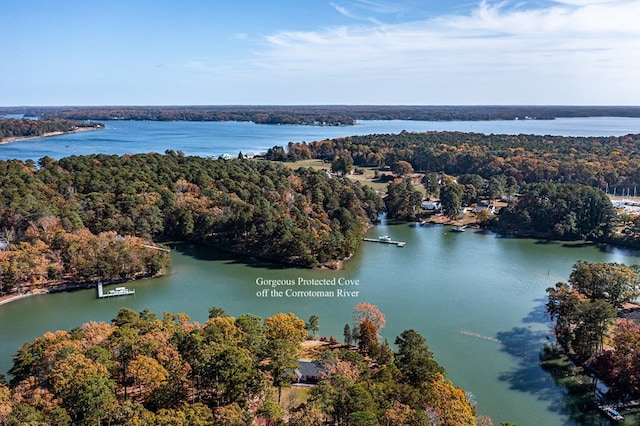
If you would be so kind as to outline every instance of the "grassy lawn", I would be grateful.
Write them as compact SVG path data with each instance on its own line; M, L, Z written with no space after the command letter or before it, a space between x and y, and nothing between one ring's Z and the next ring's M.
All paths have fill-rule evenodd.
M346 177L350 179L357 180L363 184L371 187L375 190L382 196L384 196L387 188L387 182L382 182L374 179L377 168L369 167L357 167L363 173L359 174L352 174ZM288 162L284 163L288 168L295 169L302 167L311 168L315 170L330 170L331 164L318 159L312 159L310 160L304 160L293 162ZM415 185L415 188L425 195L425 190L422 185ZM419 180L422 176L416 174L415 176Z
M306 402L309 398L310 388L304 387L293 386L291 387L286 387L282 389L281 403L284 408L289 410L299 406L301 404Z
M288 162L282 163L286 166L292 169L296 169L300 167L311 168L315 170L328 170L332 167L330 163L326 163L321 160L317 159L311 159L309 160L304 160L293 162Z

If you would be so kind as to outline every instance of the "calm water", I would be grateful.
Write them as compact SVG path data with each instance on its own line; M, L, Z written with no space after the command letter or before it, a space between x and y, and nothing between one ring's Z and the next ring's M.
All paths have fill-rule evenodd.
M421 121L364 121L354 126L332 127L281 125L260 125L248 122L157 122L107 121L105 129L47 138L36 138L0 145L0 159L37 160L45 156L60 158L72 155L83 155L95 153L118 154L156 152L163 153L167 150L183 151L186 155L217 156L226 153L236 156L238 151L260 153L276 145L286 146L290 142L312 141L347 136L386 133L398 133L403 130L412 131L446 130L501 134L531 134L577 136L597 136L622 135L640 132L640 118L573 118L550 120L425 122Z
M306 321L312 314L320 317L320 334L341 337L344 324L351 322L351 308L358 302L374 303L387 315L387 326L381 333L391 342L406 328L414 328L425 336L438 361L447 369L450 380L473 393L480 414L492 416L496 424L508 420L521 426L574 424L565 404L565 394L538 365L538 350L548 337L549 324L544 315L545 289L559 281L565 281L577 260L640 263L640 253L626 250L507 238L480 232L451 233L446 226L379 225L371 230L370 236L388 235L408 243L405 248L367 242L342 271L312 271L261 265L232 259L209 249L183 245L174 247L172 273L162 278L128 284L137 290L135 296L98 300L92 290L33 297L0 306L0 373L11 367L11 356L21 344L50 330L71 328L88 321L110 321L121 307L157 312L186 312L195 320L205 322L210 306L222 307L234 316L249 312L266 317L279 312L293 312ZM308 128L300 126L258 126L247 123L195 123L111 122L105 130L45 139L38 139L0 146L0 151L8 158L62 157L64 149L114 153L183 150L186 154L209 155L260 150L292 140L315 140L368 128L361 133L378 133L443 127L454 130L456 123L369 122L350 128ZM493 125L492 133L521 133L570 134L578 127L590 130L591 134L626 134L640 131L639 119L579 119L556 131L544 127L539 133L524 125L558 126L562 122L461 122L459 130L483 131L478 126ZM326 278L359 283L346 289L359 292L357 297L339 297L336 286L333 297L292 297L271 292L280 290L262 287L255 282L259 279L291 279ZM13 154L5 154L8 146Z

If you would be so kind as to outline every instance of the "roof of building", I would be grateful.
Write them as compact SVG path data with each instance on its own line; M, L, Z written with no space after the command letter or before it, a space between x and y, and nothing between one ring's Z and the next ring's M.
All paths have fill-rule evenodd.
M298 360L298 367L295 372L298 378L305 377L319 377L321 372L325 371L323 367L316 363L312 361Z

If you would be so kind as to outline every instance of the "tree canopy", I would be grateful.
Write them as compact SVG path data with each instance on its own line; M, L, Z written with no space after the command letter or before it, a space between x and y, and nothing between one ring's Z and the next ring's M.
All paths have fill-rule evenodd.
M304 143L305 148L310 151L312 157L330 162L338 155L349 154L355 167L368 167L392 166L402 161L406 162L416 171L427 173L443 173L454 176L474 174L488 180L501 175L506 179L513 178L516 184L547 182L588 185L599 189L612 188L632 188L640 184L639 134L616 137L583 137L489 134L454 132L402 132L397 134L376 134L361 136L354 136Z
M203 325L191 321L186 315L166 313L160 318L147 310L138 313L122 308L111 323L91 322L68 331L48 332L19 348L15 356L9 384L0 382L0 421L7 424L112 425L150 424L193 425L223 424L228 425L266 424L300 426L334 424L433 425L467 426L476 422L475 408L468 400L465 393L444 377L444 369L437 364L423 337L414 330L407 330L398 337L399 351L395 356L373 358L367 353L315 342L321 350L314 361L321 370L318 386L297 388L298 400L280 401L274 390L291 385L295 377L304 322L293 314L278 314L264 319L248 314L236 318L226 315L214 315ZM356 308L354 321L382 325L384 316L371 304Z
M332 178L325 173L305 168L294 170L272 162L246 159L220 160L186 156L170 151L164 154L74 156L57 160L45 156L37 164L13 160L0 162L0 234L11 243L9 252L0 252L0 276L3 284L0 293L13 292L19 287L55 281L79 282L96 280L128 279L146 274L156 274L167 265L168 257L160 251L143 249L149 240L184 240L205 243L239 253L253 255L307 267L336 264L351 255L359 246L369 222L381 209L381 200L374 190L349 180Z
M623 303L636 298L640 293L638 285L639 276L637 268L615 263L590 263L581 261L574 265L568 284L561 282L547 289L548 299L546 310L550 317L556 321L554 329L559 343L582 362L597 372L598 376L610 387L611 393L606 397L616 400L637 399L640 395L640 373L638 361L640 330L634 320L622 318ZM605 347L605 340L610 341Z
M501 209L497 223L497 231L508 232L516 231L525 234L537 234L550 235L558 239L584 239L601 240L609 235L616 212L604 191L589 186L575 184L567 185L548 183L539 183L524 186L521 190L522 194L516 202L512 202L508 207Z

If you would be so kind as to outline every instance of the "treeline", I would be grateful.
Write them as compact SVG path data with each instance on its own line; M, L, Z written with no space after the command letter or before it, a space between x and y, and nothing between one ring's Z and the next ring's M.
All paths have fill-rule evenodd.
M548 297L546 311L555 322L554 330L559 343L566 353L570 354L599 378L605 382L609 389L604 397L610 402L623 402L640 399L640 327L636 321L625 318L625 303L636 299L640 294L640 270L637 265L631 266L615 263L590 263L581 261L575 265L567 283L559 282L553 287L547 289ZM553 349L548 347L544 361L546 366L553 367L552 358L558 354ZM588 385L595 391L595 386Z
M623 217L626 227L624 234L618 233L619 218L604 189L614 192L620 186L628 193L640 180L640 135L600 138L582 138L527 135L488 135L473 133L445 132L404 133L358 136L306 143L289 143L288 147L275 146L267 151L266 158L278 161L292 161L316 158L331 164L331 170L337 173L349 173L352 169L364 166L375 167L379 176L389 178L385 207L388 218L416 220L421 213L422 194L416 190L417 179L413 169L423 172L421 181L427 197L440 200L440 211L452 220L459 217L463 208L478 205L476 216L479 224L502 233L567 240L585 239L637 247L639 243L635 218L631 214ZM494 217L491 202L501 197L510 203ZM382 169L393 173L383 175Z
M160 318L147 310L138 313L123 308L111 323L88 323L69 331L49 332L22 346L14 356L10 385L0 382L0 423L10 425L28 424L83 425L108 424L113 426L139 424L185 426L262 424L267 425L318 426L326 424L363 426L368 425L463 426L492 423L490 419L476 416L476 411L463 390L446 379L444 368L437 363L424 338L414 330L405 330L395 340L398 350L395 354L377 335L380 313L374 305L358 304L353 326L367 342L366 351L342 344L321 345L313 360L320 376L318 386L290 389L291 398L282 397L283 390L297 380L294 373L310 326L293 314L278 314L264 319L250 314L232 317L219 308L210 308L208 321L202 325L191 321L186 315L166 313ZM318 316L313 325L318 330Z
M21 242L11 244L11 251L0 251L0 296L17 293L21 294L42 289L47 291L92 285L98 281L117 282L156 276L164 273L170 262L169 254L163 250L151 249L147 240L131 236L122 236L114 232L103 232L96 235L85 228L72 231L65 230L59 217L47 216L30 223Z
M593 241L606 241L612 231L616 217L616 212L606 194L601 190L584 185L568 184L563 185L543 183L525 185L521 190L518 200L501 209L500 213L493 223L494 229L501 233L518 234L529 236L541 235L563 240L572 240L585 239Z
M9 138L34 137L45 135L50 133L63 132L69 132L77 130L81 128L98 128L104 126L99 123L93 123L75 120L55 118L38 120L28 119L0 119L0 141Z
M105 120L121 119L132 120L211 121L251 121L263 124L345 125L355 124L357 120L405 120L438 121L512 120L519 119L552 119L560 117L640 117L640 107L620 106L502 106L362 106L337 105L315 106L280 106L276 105L254 106L120 106L98 107L89 106L81 107L8 107L0 108L0 114L22 114L44 118L55 118Z
M382 134L349 137L305 143L289 144L285 159L291 161L308 158L320 159L330 162L339 156L350 156L354 166L380 167L391 166L400 161L408 162L416 171L444 173L449 175L476 174L486 179L501 175L514 178L518 184L540 182L579 183L603 189L616 187L630 189L640 184L640 134L617 137L575 137L524 135L505 135L453 132L433 132L419 133L403 131L399 134ZM282 160L283 147L273 147L267 157Z
M113 106L111 107L52 107L13 109L9 111L13 113L19 112L31 116L50 119L57 118L80 120L135 120L158 121L250 121L260 124L282 124L327 126L354 125L356 120L352 115L326 107L266 106L169 106L137 107Z
M23 277L34 283L74 273L87 278L91 271L75 266L81 259L73 260L65 239L76 239L83 248L73 252L90 264L102 262L91 255L89 246L124 247L129 236L150 240L182 240L202 242L240 253L264 257L307 267L336 264L351 255L361 243L363 235L370 222L384 206L374 190L352 181L330 177L325 173L303 168L293 171L280 164L247 159L219 160L185 156L174 152L163 154L73 156L57 160L45 156L38 163L13 160L0 162L0 235L11 243L11 251L3 253L0 274L4 287L19 288ZM36 254L48 258L41 268L30 268ZM99 268L90 276L106 279L112 276ZM103 234L114 242L89 242ZM136 256L130 253L131 262L125 261L123 268L128 268ZM82 234L86 230L93 235Z

